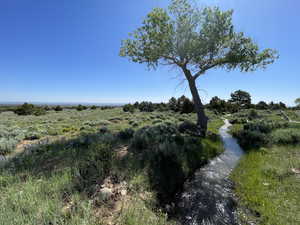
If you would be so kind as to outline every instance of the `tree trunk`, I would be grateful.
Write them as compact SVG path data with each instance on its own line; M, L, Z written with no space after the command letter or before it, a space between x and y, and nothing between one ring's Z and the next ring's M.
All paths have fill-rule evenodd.
M197 114L197 124L199 128L200 134L201 136L205 136L207 131L207 128L208 118L205 114L204 107L202 103L197 89L195 80L192 76L190 72L190 71L185 69L184 72L189 84L189 86L193 99L195 105L195 109Z

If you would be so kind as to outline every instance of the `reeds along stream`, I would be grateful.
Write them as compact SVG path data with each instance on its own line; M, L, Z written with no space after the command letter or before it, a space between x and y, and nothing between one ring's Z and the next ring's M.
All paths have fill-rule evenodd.
M193 180L185 184L184 191L178 205L182 215L182 223L188 225L204 225L208 224L215 225L233 225L238 224L235 210L236 206L232 192L232 184L228 177L244 152L240 147L237 142L228 132L229 128L231 125L226 118L224 125L220 128L219 133L223 141L225 150L224 153L214 159L206 166L197 171Z

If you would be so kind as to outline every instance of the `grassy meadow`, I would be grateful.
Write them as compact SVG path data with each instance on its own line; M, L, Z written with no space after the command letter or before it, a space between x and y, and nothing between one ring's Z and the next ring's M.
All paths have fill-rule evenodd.
M239 210L241 219L246 225L251 221L256 224L271 225L275 225L290 224L288 225L300 224L300 219L299 215L300 207L300 140L300 124L287 121L284 117L281 117L281 112L264 110L258 111L256 113L246 110L246 111L231 115L231 119L234 124L231 131L238 140L247 153L242 159L232 173L231 177L235 183L235 192L239 200ZM300 117L298 111L286 111L292 120L299 121Z
M205 138L194 137L183 131L179 126L185 121L195 122L197 116L193 113L187 114L174 113L170 111L160 112L123 112L122 108L104 109L78 111L74 110L65 110L60 112L50 111L45 115L37 116L19 116L11 112L1 112L1 143L13 140L13 144L5 148L1 145L1 151L8 156L8 161L2 164L0 171L0 225L21 225L68 224L72 225L113 224L135 225L142 224L177 224L176 219L167 215L176 214L173 204L176 194L180 191L184 181L193 175L196 169L206 164L208 160L223 152L222 143L217 135L218 129L223 123L221 119L212 112L207 112L210 118L209 125L209 135ZM25 145L29 143L38 143L15 153L20 144ZM38 144L40 140L48 139L46 143Z

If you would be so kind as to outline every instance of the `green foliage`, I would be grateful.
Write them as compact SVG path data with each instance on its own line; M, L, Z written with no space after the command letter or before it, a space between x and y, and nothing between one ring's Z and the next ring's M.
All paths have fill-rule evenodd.
M114 151L112 151L111 146L107 144L95 143L88 147L87 151L84 155L84 157L79 163L77 167L78 171L76 179L76 188L81 191L88 189L87 191L91 191L90 188L97 184L101 184L106 177L111 173L112 163L114 155Z
M286 128L288 127L288 123L284 122L264 121L256 121L245 124L241 130L237 130L232 134L236 137L237 137L240 144L243 148L247 149L256 148L270 144L272 144L276 143L270 134L273 130L279 129L282 128Z
M61 106L57 105L58 106L54 107L54 110L58 112L63 111L63 108Z
M227 105L226 101L221 99L216 96L214 97L210 100L209 106L208 104L208 108L215 111L219 113L223 113L223 112L227 111Z
M140 103L139 106L138 105L140 111L143 112L153 112L154 110L154 106L152 102L148 102L144 101Z
M300 104L300 98L298 98L295 100L295 103L298 107Z
M269 107L267 103L263 101L260 101L260 102L256 104L256 109L265 110L263 109L268 109Z
M126 56L134 62L145 63L150 67L155 67L159 64L167 64L195 66L201 67L197 74L203 73L207 70L214 67L225 68L229 70L238 68L242 71L254 70L260 67L265 67L277 58L276 51L269 49L259 52L258 47L250 38L245 37L243 33L235 32L232 23L232 10L223 12L217 7L211 8L207 7L203 9L192 8L187 0L173 0L168 11L157 7L151 11L143 22L143 25L131 34L131 38L123 41L120 53L121 56Z
M196 124L191 122L192 121L185 121L179 125L178 128L179 132L184 133L196 134L198 130L198 128Z
M93 105L89 108L92 110L96 110L97 108L97 106Z
M172 125L161 124L151 127L144 127L136 131L132 140L132 146L138 150L146 149L150 146L158 145L159 144L172 139L174 134L178 133L176 126Z
M168 103L169 109L175 112L179 111L178 110L177 105L177 99L174 97L172 97L169 101Z
M127 128L123 130L118 133L118 137L124 140L125 140L129 139L133 137L135 131L131 128Z
M256 110L252 109L249 111L248 118L251 120L253 120L258 118L259 116L258 112Z
M123 106L123 111L126 112L134 113L135 109L135 107L131 104L127 104Z
M233 93L231 93L231 99L229 101L232 103L237 105L242 108L248 108L250 106L251 102L251 97L249 93L241 90L238 90Z
M76 107L77 112L78 111L82 111L87 109L87 107L80 104Z
M33 115L37 116L44 115L46 114L46 110L44 108L35 106L32 104L24 103L24 104L18 107L17 108L14 112L18 115Z
M179 98L177 99L173 97L169 100L168 104L168 108L173 111L175 112L179 112L183 114L186 114L194 112L195 107L193 102L188 98L183 95Z
M284 145L295 144L299 144L300 142L300 129L294 128L288 128L286 129L279 129L272 132L271 137L273 143Z

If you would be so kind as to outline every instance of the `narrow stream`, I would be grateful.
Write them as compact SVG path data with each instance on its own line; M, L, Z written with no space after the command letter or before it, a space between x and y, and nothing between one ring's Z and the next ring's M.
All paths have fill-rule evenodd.
M184 185L184 191L182 195L178 206L181 211L182 217L182 223L185 225L238 225L235 209L236 207L232 192L232 183L228 178L232 170L236 165L240 158L245 153L240 147L235 139L228 133L228 129L231 125L226 118L224 125L220 128L219 133L222 138L225 150L224 153L214 159L206 166L197 171L193 180Z

